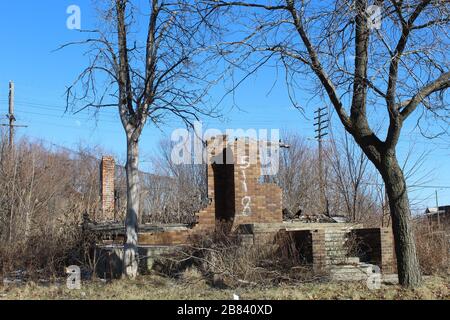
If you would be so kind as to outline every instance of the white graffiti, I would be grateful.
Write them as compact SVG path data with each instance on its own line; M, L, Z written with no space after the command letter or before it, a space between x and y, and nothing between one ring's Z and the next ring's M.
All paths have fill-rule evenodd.
M242 202L243 208L242 215L247 216L251 215L252 211L251 208L251 204L252 200L250 196L247 195L248 191L247 182L246 171L250 166L250 157L248 156L242 156L241 159L240 170L241 168L242 180L243 188L245 196L242 198Z

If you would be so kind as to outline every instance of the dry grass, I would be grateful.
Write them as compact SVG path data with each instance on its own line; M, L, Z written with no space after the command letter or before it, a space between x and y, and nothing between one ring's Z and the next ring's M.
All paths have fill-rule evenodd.
M229 236L219 228L215 233L202 235L195 238L191 246L186 246L182 251L162 257L158 261L157 266L153 268L158 272L172 278L200 278L219 287L234 288L245 285L273 286L282 283L288 283L292 284L315 281L324 279L325 274L313 274L311 265L302 262L299 254L291 244L293 240L286 235L279 235L274 244L267 243L247 246L241 243L241 239L237 236Z
M85 212L89 212L91 217L100 215L100 203L98 195L99 185L99 170L98 161L92 156L98 153L94 149L90 150L81 148L74 154L64 150L50 149L42 144L23 138L15 144L15 149L11 152L7 144L7 138L0 133L0 275L19 271L32 278L37 277L59 275L66 265L74 264L81 265L84 257L80 256L80 245L81 237L79 225Z
M73 291L66 289L64 283L58 285L54 284L46 286L32 283L19 287L0 287L0 299L8 299L67 300L78 299L101 300L117 300L121 299L128 300L217 300L231 300L234 293L240 295L241 299L256 300L260 299L279 300L312 300L323 299L354 300L377 299L450 299L449 278L437 277L427 278L422 287L414 290L407 290L395 285L382 285L381 290L369 290L364 283L308 283L295 286L283 285L271 287L250 287L231 290L231 289L220 290L211 287L202 281L193 281L192 277L177 281L154 275L138 277L135 281L125 280L120 280L109 283L97 282L86 282L82 284L82 290Z
M437 230L430 231L425 223L417 226L415 234L416 238L416 247L422 273L426 275L440 275L448 273L450 262L450 247L448 235L448 231L435 231Z

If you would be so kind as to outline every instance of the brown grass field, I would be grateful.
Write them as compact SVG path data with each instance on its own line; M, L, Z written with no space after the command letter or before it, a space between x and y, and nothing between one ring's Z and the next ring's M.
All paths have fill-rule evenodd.
M401 300L408 299L421 300L450 299L450 284L449 277L430 277L425 280L423 286L414 290L404 289L397 285L389 285L383 284L380 290L371 290L363 283L306 283L294 285L284 285L269 287L251 287L231 289L214 289L202 279L192 279L174 280L154 275L139 277L135 280L118 280L108 283L97 281L83 282L81 290L68 290L64 283L40 284L31 282L21 286L0 286L0 300L128 300L232 300L233 294L238 294L242 300L357 300Z

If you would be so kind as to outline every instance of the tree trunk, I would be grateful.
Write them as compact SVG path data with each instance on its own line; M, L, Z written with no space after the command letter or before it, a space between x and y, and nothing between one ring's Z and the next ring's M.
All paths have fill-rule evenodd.
M125 221L126 237L124 246L123 269L123 275L132 278L136 278L138 271L138 228L139 206L139 180L138 157L139 150L138 149L138 141L135 139L127 135L127 158L126 169L127 191L127 212Z
M400 284L406 287L416 287L420 285L421 279L420 267L417 256L413 228L411 221L411 215L405 179L401 168L394 154L386 156L383 163L381 172L386 186L386 190L389 200L389 206L390 208L397 260L398 275Z

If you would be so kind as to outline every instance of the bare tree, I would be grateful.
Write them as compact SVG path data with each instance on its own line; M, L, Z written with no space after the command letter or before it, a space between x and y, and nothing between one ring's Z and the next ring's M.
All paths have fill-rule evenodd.
M178 117L188 124L200 114L211 114L204 104L207 90L211 83L211 73L206 70L206 43L208 38L206 30L202 28L205 18L201 15L197 3L189 1L177 1L167 2L159 0L149 0L148 14L141 14L140 10L148 10L133 6L133 1L127 0L106 1L106 8L102 8L104 28L93 32L94 36L83 41L64 45L85 44L89 46L90 65L84 69L75 82L67 91L68 104L82 100L86 102L81 109L90 108L118 107L118 112L126 135L127 147L126 177L127 187L126 242L124 247L123 270L125 276L136 277L138 270L137 242L138 238L139 202L139 177L138 170L139 158L138 143L147 120L157 123L166 119L171 115ZM148 17L145 36L139 32L143 17ZM141 34L146 40L140 41Z
M320 205L317 201L316 196L320 189L318 177L317 156L317 151L310 146L299 136L293 133L283 133L283 141L291 147L280 152L280 166L277 175L271 178L272 180L267 182L275 182L280 186L283 192L283 205L290 213L295 214L301 210L303 215L311 215L320 209Z
M226 60L251 74L268 61L276 61L277 65L283 68L290 98L296 105L295 92L301 85L303 90L307 85L299 78L313 76L317 85L311 88L314 94L322 94L328 98L346 131L350 133L383 178L388 196L395 241L399 279L401 284L408 287L414 287L422 283L410 220L411 216L405 178L396 154L396 148L404 124L407 119L413 121L430 116L444 121L444 131L448 128L448 104L445 99L445 90L450 86L448 29L450 18L448 1L428 0L378 0L371 3L381 7L381 30L377 25L368 0L337 1L276 0L265 3L257 1L232 1L210 0L210 11L221 10L222 20L230 16L234 24L230 31L234 35L227 38L220 51ZM376 134L371 125L384 109L390 121L384 129L385 137Z
M208 204L207 197L207 177L206 173L207 169L205 164L174 164L171 158L172 149L174 143L168 139L164 139L160 141L158 153L152 159L153 170L156 174L149 182L153 185L148 185L148 196L145 201L150 209L149 215L145 217L147 221L162 223L181 223L190 224L195 223L195 214L202 210Z
M335 189L335 193L342 197L344 205L344 211L348 216L352 222L368 222L369 214L375 211L376 202L373 191L376 183L376 180L369 168L369 161L360 148L355 145L347 133L342 137L337 137L333 134L333 139L331 139L329 152L327 154L330 171L328 184Z
M377 209L379 205L375 190L377 186L374 172L369 166L367 157L350 139L346 134L340 139L333 135L333 139L324 146L324 171L326 175L326 193L331 215L346 215L351 222L363 223L367 225L379 225ZM298 212L307 217L314 217L316 213L320 211L320 205L317 201L317 195L320 191L318 165L318 151L316 146L311 146L297 134L283 134L283 140L291 147L280 154L280 167L276 176L270 178L269 182L276 182L281 188L283 192L283 205L291 215Z

